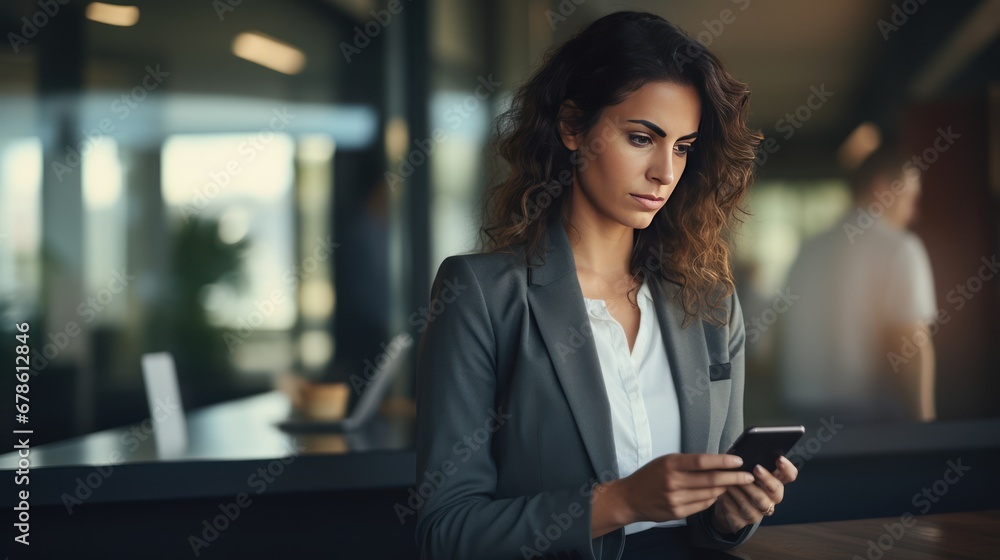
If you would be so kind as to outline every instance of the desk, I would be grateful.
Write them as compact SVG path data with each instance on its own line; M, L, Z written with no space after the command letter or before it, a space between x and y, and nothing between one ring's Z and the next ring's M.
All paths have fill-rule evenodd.
M88 482L91 491L86 503L124 502L169 499L194 499L237 494L248 490L247 478L277 460L294 461L294 476L277 477L267 487L269 495L301 491L332 491L406 487L414 483L413 418L377 416L370 425L349 433L288 433L274 426L286 418L291 407L285 394L275 391L195 410L188 414L188 447L181 456L158 458L150 422L143 422L30 448L31 506L62 505L64 493L73 494L81 480ZM0 455L0 470L12 479L18 458L16 452ZM14 507L14 493L3 493L0 502L5 507Z
M413 557L414 544L412 515L401 524L394 505L407 502L407 489L415 480L413 417L379 415L369 425L350 433L288 433L275 426L290 412L289 398L280 392L271 392L193 410L187 416L188 447L180 456L159 458L148 421L30 448L31 558L69 558L85 550L90 557L162 559L203 558L270 558L355 557L366 552L385 558ZM0 475L12 482L17 463L16 453L0 455ZM9 513L15 504L16 492L1 492L3 506ZM195 550L190 539L200 537L207 546ZM220 519L221 511L228 511L231 520ZM207 532L210 521L220 531Z
M991 559L1000 558L1000 509L974 512L965 512L917 516L907 520L908 526L901 525L899 517L892 517L794 525L762 526L746 544L729 553L734 557L746 560L779 559L816 560L850 559L883 560L926 560Z

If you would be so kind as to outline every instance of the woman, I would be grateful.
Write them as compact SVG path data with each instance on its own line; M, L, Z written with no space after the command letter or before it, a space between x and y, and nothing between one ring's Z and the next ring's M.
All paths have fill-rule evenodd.
M717 58L664 19L649 13L621 12L602 17L546 57L543 65L519 91L499 124L499 149L510 175L488 193L483 229L484 252L446 258L433 284L430 317L422 333L417 360L417 476L422 505L418 513L416 538L423 558L637 558L698 548L729 549L746 541L798 473L785 459L773 473L736 471L735 457L723 454L742 431L745 330L722 235L749 183L759 136L745 126L749 91L724 70Z

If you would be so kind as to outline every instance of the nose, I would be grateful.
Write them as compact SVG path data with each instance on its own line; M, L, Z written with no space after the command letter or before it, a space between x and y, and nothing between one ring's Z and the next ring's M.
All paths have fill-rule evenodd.
M674 166L672 149L665 154L660 153L656 156L656 160L651 164L646 177L651 181L655 181L668 186L674 183Z

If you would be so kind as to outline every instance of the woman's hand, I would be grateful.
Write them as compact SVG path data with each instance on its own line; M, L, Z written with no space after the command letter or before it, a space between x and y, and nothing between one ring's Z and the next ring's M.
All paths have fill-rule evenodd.
M784 494L784 485L793 482L797 478L798 470L788 459L782 456L778 460L776 470L770 473L758 465L754 469L755 483L729 487L717 500L713 513L712 522L715 529L721 533L736 533L747 525L755 523L761 520L772 504L777 505L782 501Z
M742 459L734 455L718 454L686 454L674 453L655 458L635 472L621 480L624 502L628 508L626 524L639 521L661 522L685 518L708 508L724 493L741 485L752 485L755 477L746 472L731 470L742 464Z

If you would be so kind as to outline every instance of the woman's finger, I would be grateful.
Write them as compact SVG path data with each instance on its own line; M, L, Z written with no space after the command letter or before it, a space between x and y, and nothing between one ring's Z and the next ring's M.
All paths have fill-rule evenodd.
M718 497L715 508L720 509L720 513L727 524L732 528L734 532L748 524L747 520L743 520L740 514L740 507L731 495L730 490Z
M689 504L678 509L682 516L686 517L702 511L711 507L713 503L718 504L718 497L714 497L710 499Z
M666 498L667 503L675 509L701 503L707 501L716 499L721 494L725 492L726 487L719 487L717 488L712 488L681 490L670 493Z
M755 485L747 485L733 488L733 493L737 492L742 493L743 498L753 506L757 511L762 512L766 511L774 501L772 497L766 492Z
M766 492L774 503L779 503L783 498L783 485L781 481L762 467L758 465L754 469L754 475L757 477L756 484Z
M795 481L798 474L798 470L792 462L782 455L778 461L778 467L775 472L775 475L782 483L787 484Z
M748 523L754 523L763 517L762 509L757 507L748 499L746 494L742 490L744 489L729 488L724 496L728 497L733 501L736 508L736 513L743 522Z
M741 497L743 502L750 504L754 510L763 512L768 508L772 500L766 491L755 485L748 485L740 487L733 488L733 493Z

